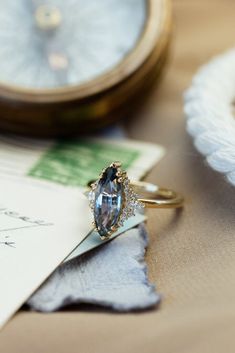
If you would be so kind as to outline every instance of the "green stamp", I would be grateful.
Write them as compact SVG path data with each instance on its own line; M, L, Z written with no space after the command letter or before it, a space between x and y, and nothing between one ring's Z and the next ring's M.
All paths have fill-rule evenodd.
M45 153L31 169L28 174L29 176L50 181L69 186L86 186L89 181L97 179L100 171L114 161L118 160L122 161L122 165L124 169L128 168L139 156L141 152L136 149L123 146L114 145L103 142L81 141L59 141Z

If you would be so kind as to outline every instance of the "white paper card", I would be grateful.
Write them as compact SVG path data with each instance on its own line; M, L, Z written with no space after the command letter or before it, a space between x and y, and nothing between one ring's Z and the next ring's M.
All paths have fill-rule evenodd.
M8 178L28 180L29 183L37 183L40 185L55 187L78 188L83 191L90 180L94 180L98 178L100 171L114 161L118 160L122 162L122 168L128 172L128 177L132 180L138 180L146 175L146 173L165 155L165 150L162 146L154 144L132 140L114 140L97 138L93 138L80 140L76 139L67 141L63 140L56 141L52 140L34 140L21 137L0 136L0 176L4 176Z
M92 228L88 202L84 195L78 191L68 192L50 190L33 186L23 182L10 182L0 178L0 281L1 285L0 296L0 328L11 317L37 288L73 250L86 236L90 232Z
M118 229L114 234L112 234L110 238L106 240L102 240L99 235L95 230L92 230L88 235L74 250L64 261L65 262L69 261L76 257L80 256L85 253L96 248L97 247L105 244L105 243L110 241L128 230L136 226L145 221L146 221L147 217L145 215L141 214L135 214L137 215L133 216L127 220L126 221L123 226Z

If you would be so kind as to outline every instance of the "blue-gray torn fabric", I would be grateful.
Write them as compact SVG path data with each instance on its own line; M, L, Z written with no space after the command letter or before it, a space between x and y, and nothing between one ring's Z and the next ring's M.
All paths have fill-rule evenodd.
M132 229L100 247L99 248L72 260L60 266L27 302L31 309L39 311L48 312L54 311L69 305L83 303L94 304L110 308L117 311L126 311L146 309L155 306L160 300L160 295L156 293L154 286L148 282L146 264L144 260L145 250L148 243L148 236L144 226L142 225L137 228Z

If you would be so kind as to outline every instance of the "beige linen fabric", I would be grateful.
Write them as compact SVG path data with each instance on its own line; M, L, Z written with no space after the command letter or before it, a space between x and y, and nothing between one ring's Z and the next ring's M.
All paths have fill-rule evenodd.
M186 206L184 212L178 213L167 210L150 211L148 225L151 237L151 241L147 254L150 280L156 283L164 298L160 307L152 311L135 314L115 314L108 312L79 311L75 309L51 314L40 314L21 311L5 328L0 335L0 352L9 353L45 352L116 353L182 353L235 352L235 190L224 182L222 177L209 169L195 150L185 132L185 125L182 110L182 91L189 85L192 75L198 67L212 56L234 45L235 2L231 0L174 0L175 24L174 47L168 71L159 90L154 94L145 111L141 113L139 119L127 125L131 137L161 143L168 147L168 154L149 176L148 179L184 192L186 199Z

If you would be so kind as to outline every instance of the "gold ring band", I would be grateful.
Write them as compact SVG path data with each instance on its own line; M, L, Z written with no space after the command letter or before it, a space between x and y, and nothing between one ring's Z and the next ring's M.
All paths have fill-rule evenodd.
M138 201L142 202L146 207L151 208L179 208L183 207L184 201L184 199L182 195L170 189L159 187L157 185L150 183L142 181L134 181L136 182L131 181L131 185L137 192L142 194L143 192L149 194L150 194L151 198L138 198Z

